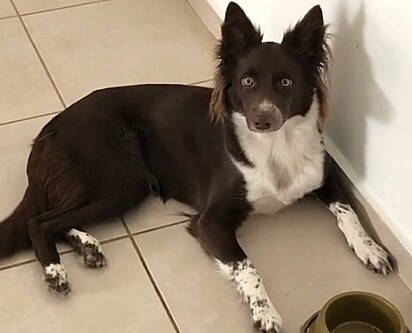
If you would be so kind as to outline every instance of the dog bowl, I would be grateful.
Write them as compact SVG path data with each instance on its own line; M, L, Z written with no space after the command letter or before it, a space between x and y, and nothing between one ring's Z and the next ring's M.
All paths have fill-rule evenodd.
M321 310L310 317L302 327L301 333L410 333L400 313L390 302L379 296L366 292L347 292L336 296L327 302Z

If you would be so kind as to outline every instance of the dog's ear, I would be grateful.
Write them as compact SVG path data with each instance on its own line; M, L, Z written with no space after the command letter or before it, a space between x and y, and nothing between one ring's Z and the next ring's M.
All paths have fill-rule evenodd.
M235 60L240 55L261 43L262 37L259 29L255 28L250 20L240 6L233 2L230 2L227 8L224 21L221 28L222 36L218 56L223 60Z
M318 5L310 9L308 13L291 29L285 33L281 44L291 49L310 62L314 66L321 66L325 56L324 53L325 37L326 27L324 24L322 11L320 6Z
M318 5L310 9L303 19L298 22L294 27L285 33L282 41L282 45L290 49L294 52L299 55L313 67L314 71L313 73L320 103L320 118L319 123L321 129L329 110L329 95L330 87L328 71L329 64L331 57L331 51L328 43L329 35L326 31L328 26L324 24L321 7Z
M262 35L259 29L255 28L240 6L233 2L230 2L227 8L224 21L221 28L222 37L216 51L216 56L218 63L214 77L214 88L211 99L210 108L212 117L220 119L225 113L225 91L229 83L238 59L243 54L244 54L261 43Z

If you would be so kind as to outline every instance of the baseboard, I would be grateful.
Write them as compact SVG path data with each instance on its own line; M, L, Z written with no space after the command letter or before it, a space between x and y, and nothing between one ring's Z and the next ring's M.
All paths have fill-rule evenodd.
M196 13L207 28L216 39L220 39L221 33L220 26L222 22L217 14L211 6L207 0L186 0Z
M390 227L389 218L379 211L378 207L362 186L351 166L344 156L327 136L325 140L328 151L338 164L342 170L341 176L346 186L353 195L352 199L352 203L360 214L361 219L366 222L365 228L383 245L388 249L396 260L399 276L412 291L412 256L402 244L400 234L398 238ZM220 39L220 26L222 21L207 0L187 0L190 5L211 33L216 39Z
M412 289L412 257L406 248L402 243L400 235L396 236L394 231L390 227L389 217L385 217L384 213L379 211L378 206L363 187L352 168L350 164L344 156L331 140L326 135L325 140L326 147L329 153L335 160L341 169L341 177L347 187L353 195L352 199L352 203L360 214L361 219L366 223L366 229L376 238L378 242L384 245L391 253L396 260L399 275L411 291Z

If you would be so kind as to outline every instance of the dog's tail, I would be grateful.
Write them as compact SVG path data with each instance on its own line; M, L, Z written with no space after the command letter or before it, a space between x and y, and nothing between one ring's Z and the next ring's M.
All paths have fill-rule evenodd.
M21 202L10 216L0 223L0 258L8 257L16 252L29 246L30 242L27 229L28 221L39 213L37 207L34 195L29 185Z

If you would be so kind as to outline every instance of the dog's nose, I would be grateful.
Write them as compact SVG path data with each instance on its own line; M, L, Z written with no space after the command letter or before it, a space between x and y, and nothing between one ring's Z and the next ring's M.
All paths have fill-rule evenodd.
M275 112L274 113L270 112L259 112L249 117L248 125L250 130L257 132L266 132L275 131L279 129L282 125L282 117Z
M277 106L265 100L255 108L253 108L251 112L246 115L246 119L248 128L252 131L259 132L267 132L276 131L282 126L283 122L283 116L281 112Z
M271 127L271 123L269 119L258 119L260 120L255 120L253 124L256 129L260 131L262 131L269 130Z

